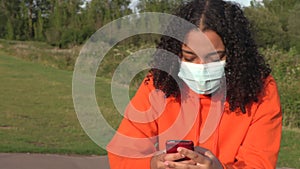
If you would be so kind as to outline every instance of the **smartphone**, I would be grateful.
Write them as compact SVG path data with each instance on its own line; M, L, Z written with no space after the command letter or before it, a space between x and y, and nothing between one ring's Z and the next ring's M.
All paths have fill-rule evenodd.
M194 145L193 141L189 140L167 140L166 143L166 152L169 153L177 153L177 148L179 147L183 147L191 150L194 151ZM191 160L187 157L180 159L175 161L175 162L187 160Z

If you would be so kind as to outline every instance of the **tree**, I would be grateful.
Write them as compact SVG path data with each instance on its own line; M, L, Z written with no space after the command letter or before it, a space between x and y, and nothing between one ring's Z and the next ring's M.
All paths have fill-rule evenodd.
M20 20L20 13L17 11L20 11L20 6L18 0L13 0L9 1L1 0L1 14L3 19L5 20L1 21L2 29L3 29L5 33L2 35L6 38L12 40L16 38L20 35L20 29L19 31L20 26L19 26L21 22L18 21L19 18Z
M33 22L33 12L32 8L33 4L33 1L21 1L19 5L19 9L20 9L18 16L18 18L15 24L15 31L17 38L15 39L20 40L30 40L32 39L34 35Z
M49 17L49 21L48 28L46 32L46 34L47 42L51 44L51 45L55 45L59 46L60 44L60 40L62 28L62 22L63 14L61 10L61 6L59 5L59 1L52 1L51 3L53 7L52 7L50 16Z
M168 13L172 13L173 9L174 9L180 4L184 2L186 0L140 0L140 2L138 6L139 11L144 12L157 12Z
M48 28L49 24L49 16L51 16L51 14L53 7L53 3L52 5L53 0L33 0L33 4L32 9L31 8L33 14L32 18L33 34L33 39L40 41L44 41L46 39L45 36L46 29Z
M300 14L300 3L299 3L295 5L293 10L291 10L288 21L288 27L287 25L288 31L288 33L290 41L291 47L295 47L298 53L300 53L300 22L299 18Z
M53 45L55 45L61 47L67 47L69 43L70 44L76 44L77 40L76 41L78 33L77 30L81 31L81 25L78 21L78 15L80 15L81 11L81 6L84 2L81 0L66 1L60 0L52 0L51 2L53 5L51 15L50 13L48 28L46 32L46 34L47 42Z
M282 29L285 31L287 31L288 21L290 13L290 10L293 9L297 2L299 2L299 0L263 0L263 5L264 3L265 8L267 8L270 12L278 17L280 22L282 25Z
M114 1L108 0L103 0L101 1L97 0L93 0L87 4L87 16L89 20L93 23L96 30L108 23L114 20L126 15L131 14L131 11L128 6L130 2L130 0L112 0Z
M38 12L37 20L34 24L34 39L39 41L43 41L44 39L44 22L42 16L41 11Z
M283 31L281 23L279 22L279 18L275 15L274 15L267 9L263 6L259 5L255 5L250 7L244 8L244 11L246 16L249 20L251 24L251 26L252 32L257 43L259 47L264 47L262 48L270 47L274 45L285 48L288 48L289 44L289 41L286 33Z
M4 0L0 0L0 38L4 38L6 35L5 30L6 32L6 26L7 18L5 10L5 5Z
M86 15L87 19L92 26L93 26L95 30L99 29L100 27L104 25L104 20L106 11L108 10L106 6L103 2L103 1L92 0L91 2L87 3L86 11Z
M3 32L7 32L10 24L13 25L13 31L9 33L13 33L13 39L20 40L32 40L36 37L35 33L37 26L41 29L36 33L41 34L44 29L44 21L49 14L49 0L14 0L8 1L2 0L0 1L1 9L0 13L1 21L0 28ZM5 37L5 34L0 35L0 37Z
M109 11L108 11L110 15L110 21L114 20L129 14L131 13L131 11L128 6L129 6L130 2L130 0L115 0L113 1L107 0L107 4L109 8Z
M13 40L14 38L14 30L12 24L10 20L8 20L6 24L6 31L5 38L9 40Z

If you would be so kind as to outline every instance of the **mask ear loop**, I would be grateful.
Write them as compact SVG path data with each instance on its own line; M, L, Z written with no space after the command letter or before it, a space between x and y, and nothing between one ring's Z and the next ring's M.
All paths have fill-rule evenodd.
M226 98L226 92L225 81L225 77L223 77L222 80L221 85L222 83L220 90L216 92L216 93L212 95L212 99L210 109L204 125L202 130L200 134L199 143L202 144L208 140L211 137L218 127L220 123L220 121L224 111L224 106Z

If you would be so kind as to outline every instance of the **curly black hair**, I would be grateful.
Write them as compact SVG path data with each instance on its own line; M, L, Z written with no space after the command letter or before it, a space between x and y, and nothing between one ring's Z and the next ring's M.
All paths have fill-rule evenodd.
M239 5L232 2L226 2L222 0L194 0L185 2L179 7L174 15L184 19L197 26L204 32L208 30L216 32L221 38L225 46L226 54L226 65L225 70L227 93L227 99L229 103L230 112L239 109L245 114L247 104L258 101L259 95L263 89L265 80L269 75L271 71L270 67L265 61L262 55L258 52L258 48L250 32L250 24ZM179 79L178 74L180 65L177 59L157 54L154 56L153 63L156 67L150 70L148 79L152 76L155 88L163 91L167 97L173 96L178 98L180 95L180 88L183 82ZM181 47L183 43L176 39L168 36L162 36L156 48L166 50L180 57L181 57ZM161 67L167 68L168 71L163 71L156 68ZM171 24L168 31L172 31L173 28ZM183 35L187 33L188 32L184 32Z

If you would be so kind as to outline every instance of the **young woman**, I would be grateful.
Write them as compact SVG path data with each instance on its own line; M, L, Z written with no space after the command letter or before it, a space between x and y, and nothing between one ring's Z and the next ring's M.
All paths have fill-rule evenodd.
M199 30L191 30L185 33L185 42L181 42L171 37L163 36L157 48L169 51L178 56L180 62L165 55L156 54L153 61L154 67L143 82L126 110L125 116L119 127L118 132L107 147L111 169L160 169L167 168L190 169L255 168L268 169L275 168L280 145L282 117L279 97L275 81L270 74L271 70L259 53L249 29L249 23L239 6L233 3L220 0L194 0L185 3L179 8L175 15L188 21L197 26ZM166 140L192 140L195 146L194 150L189 150L183 147L178 148L176 153L164 153ZM203 43L202 34L209 40L213 48L207 47ZM157 69L163 66L166 71ZM184 157L189 157L185 160L178 160ZM225 88L226 95L222 94Z

